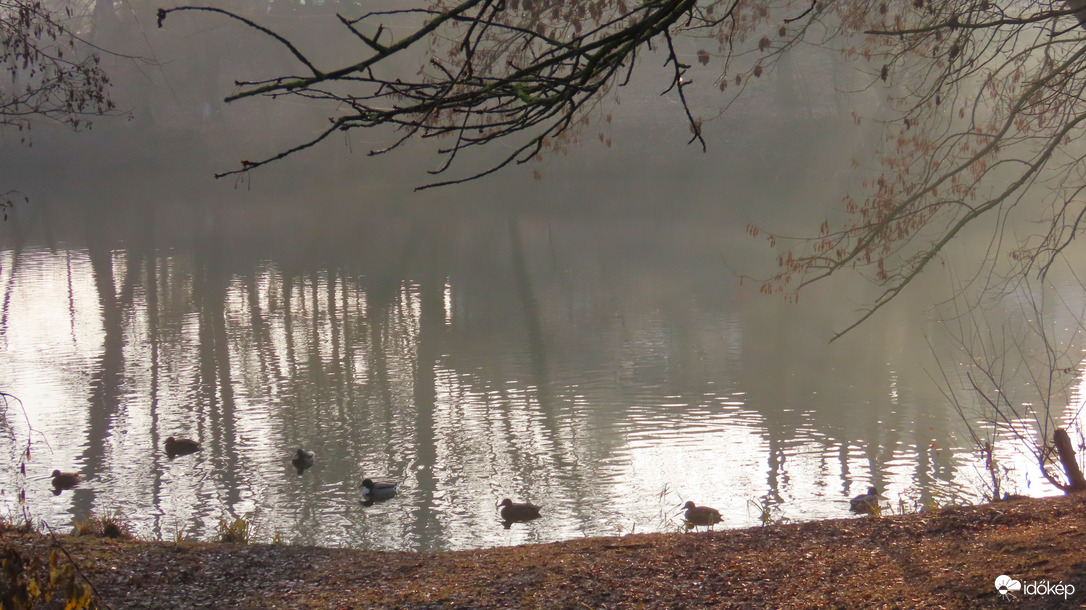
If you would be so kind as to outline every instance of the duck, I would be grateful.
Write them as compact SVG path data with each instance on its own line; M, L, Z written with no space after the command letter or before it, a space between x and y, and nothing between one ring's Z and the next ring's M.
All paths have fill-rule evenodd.
M60 470L54 470L52 473L52 484L57 491L61 490L70 489L78 485L81 481L81 474L61 472Z
M313 466L315 461L315 455L313 451L300 448L298 448L294 457L291 461L292 464L300 475L308 468Z
M199 442L187 438L175 439L172 435L165 440L165 450L168 457L172 459L173 457L190 454L200 450L201 447Z
M364 500L370 502L386 500L394 496L400 483L384 482L375 482L368 478L363 480L361 485L363 489L362 494Z
M514 503L509 498L505 498L498 505L503 522L507 523L518 522L525 522L541 517L540 510L541 506L535 505L527 502L523 503Z
M856 513L873 514L878 510L880 497L877 488L873 486L869 486L866 494L858 495L850 500L850 510Z
M693 501L688 501L683 507L685 510L684 517L689 527L704 526L713 527L711 526L722 521L722 517L720 513L717 509L706 506L697 506Z

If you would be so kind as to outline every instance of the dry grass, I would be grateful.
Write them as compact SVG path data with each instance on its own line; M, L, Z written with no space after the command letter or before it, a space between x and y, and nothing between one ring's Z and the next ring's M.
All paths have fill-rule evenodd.
M385 608L851 608L1037 608L1082 607L1086 602L1086 497L1070 497L1009 502L882 518L865 517L689 534L647 534L575 540L561 543L428 554L377 552L277 545L141 542L66 536L62 541L113 609L173 608L330 609ZM1076 590L1070 598L1018 594L1015 603L1000 599L994 587L995 577L1005 573L1026 583L1043 580L1073 584ZM47 555L50 540L9 530L0 536L0 543Z

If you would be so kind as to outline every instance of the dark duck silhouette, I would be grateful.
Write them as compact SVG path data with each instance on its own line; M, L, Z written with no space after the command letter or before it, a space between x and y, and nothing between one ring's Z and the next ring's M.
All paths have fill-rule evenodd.
M54 470L52 475L53 494L60 495L61 491L74 488L81 482L81 474L61 472L60 470Z
M307 469L313 466L315 461L315 455L313 451L300 448L298 448L293 459L290 461L297 471L300 476Z
M879 502L880 498L878 490L873 486L869 486L866 494L862 494L855 497L850 500L850 511L863 514L874 514L879 508Z
M375 482L367 477L362 483L362 493L364 504L369 505L375 502L387 500L395 496L399 483L385 482Z
M713 525L722 521L722 516L718 510L707 506L696 506L693 501L689 501L682 507L685 509L684 518L689 528L700 526L707 526L711 528Z
M191 454L201 449L200 443L194 440L184 438L176 439L172 436L169 436L164 443L166 455L171 459L175 457Z
M508 498L502 500L497 506L501 507L500 513L504 526L507 530L513 522L527 522L541 517L540 510L541 506L536 505L529 503L514 503Z

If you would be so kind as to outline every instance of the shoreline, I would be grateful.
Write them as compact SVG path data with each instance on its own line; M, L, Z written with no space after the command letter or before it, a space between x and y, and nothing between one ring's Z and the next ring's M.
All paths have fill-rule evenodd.
M263 544L141 541L59 534L57 538L108 605L115 609L199 608L599 608L774 607L1049 608L1082 607L1086 600L1086 494L1073 496L1018 500L903 515L834 519L709 532L632 534L528 545L439 552L400 552ZM0 532L0 544L47 563L53 542L48 535L20 533L10 527ZM1002 597L994 583L1003 574L1024 585Z

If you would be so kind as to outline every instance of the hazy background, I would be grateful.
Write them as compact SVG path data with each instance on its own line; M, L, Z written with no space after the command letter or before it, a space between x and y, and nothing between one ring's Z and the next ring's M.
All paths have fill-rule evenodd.
M980 498L985 473L968 428L984 430L979 414L965 422L941 388L942 370L960 360L945 338L946 311L933 307L952 292L953 257L986 245L985 235L962 237L947 259L880 314L836 343L828 340L879 293L861 281L843 276L804 292L796 305L759 293L755 278L773 271L776 251L745 232L749 223L788 234L809 235L873 166L882 91L837 95L865 80L857 68L811 52L770 76L706 129L709 153L685 144L690 134L675 100L656 95L667 86L667 73L649 56L631 86L606 102L612 121L597 120L566 152L466 185L415 193L438 161L429 148L413 145L386 157L367 157L385 134L352 133L243 177L215 180L211 175L283 149L320 127L330 110L259 100L222 105L234 82L297 69L265 40L209 16L178 15L156 30L147 8L136 3L101 39L152 62L108 58L118 104L132 116L98 119L90 132L74 134L39 125L29 147L8 131L0 135L0 185L27 194L0 226L0 389L20 398L3 409L3 505L17 513L16 490L26 488L28 512L55 525L118 509L143 536L212 538L220 519L252 518L260 540L391 549L447 549L676 528L678 506L687 499L721 509L728 527L756 525L761 506L788 520L849 516L847 499L877 484L895 511ZM357 51L357 45L328 38L328 7L272 7L267 22L333 58ZM1050 495L1018 443L996 444L1010 491ZM543 519L502 529L495 506L504 497L543 504ZM696 71L692 94L708 119L720 105L712 64ZM363 507L358 485L366 477L404 481L400 497ZM169 461L161 444L168 435L199 439L203 452ZM82 473L85 484L54 497L47 478L53 468ZM315 450L318 464L299 477L288 462L297 446ZM1051 291L1066 302L1083 303L1081 287L1056 281ZM1013 295L995 311L1021 312ZM17 468L29 443L26 480Z

